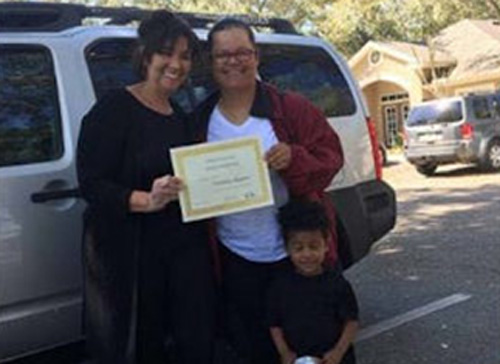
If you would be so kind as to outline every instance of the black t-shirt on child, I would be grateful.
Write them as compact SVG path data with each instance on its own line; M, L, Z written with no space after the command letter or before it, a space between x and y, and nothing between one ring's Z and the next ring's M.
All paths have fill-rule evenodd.
M290 347L299 357L309 355L321 357L329 350L333 348L335 344L339 339L346 321L358 319L358 306L352 287L339 271L332 269L325 269L325 272L317 276L308 277L299 274L292 269L288 272L283 274L273 283L269 296L269 327L280 327L283 331L285 339ZM351 346L341 364L355 363L354 352Z

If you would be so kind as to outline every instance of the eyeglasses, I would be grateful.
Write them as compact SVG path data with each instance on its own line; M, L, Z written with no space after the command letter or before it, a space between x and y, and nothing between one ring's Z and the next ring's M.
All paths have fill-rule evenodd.
M219 53L214 53L213 58L216 62L221 63L228 63L233 56L238 62L244 63L249 61L256 55L256 51L251 49L241 49L234 52L228 52L224 51Z

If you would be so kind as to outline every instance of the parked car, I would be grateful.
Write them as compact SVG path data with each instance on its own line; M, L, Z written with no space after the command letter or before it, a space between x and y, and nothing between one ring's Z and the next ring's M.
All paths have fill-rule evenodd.
M0 3L0 357L0 362L84 338L81 321L82 310L81 219L85 203L79 197L75 168L75 147L82 117L96 100L112 89L136 82L130 60L137 30L129 23L141 19L148 11L131 8L116 9L88 7L81 5L36 3ZM298 34L290 23L277 19L247 19L251 23L272 31L257 32L256 36L260 49L260 77L282 88L297 91L310 98L324 113L339 135L345 152L345 165L327 189L338 211L339 254L345 268L366 256L372 244L393 228L396 214L394 190L382 180L374 127L368 116L360 91L344 60L330 45L319 39ZM187 110L191 110L210 93L213 87L208 66L202 60L186 85L175 97ZM180 14L191 24L202 41L206 40L207 28L218 17L196 14ZM81 25L90 17L94 25ZM106 24L96 25L106 19Z
M475 163L485 170L500 170L500 93L490 93L488 94L472 94L458 97L438 99L416 105L411 109L405 125L406 142L405 147L405 155L408 161L416 166L417 171L427 176L433 175L438 166L450 163Z

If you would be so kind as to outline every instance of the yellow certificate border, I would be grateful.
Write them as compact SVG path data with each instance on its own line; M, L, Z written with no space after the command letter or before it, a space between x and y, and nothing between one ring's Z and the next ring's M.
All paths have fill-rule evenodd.
M268 168L263 158L262 146L259 138L255 137L247 137L218 142L204 143L183 147L174 148L170 150L171 158L175 175L181 178L187 186L180 194L180 204L182 213L183 221L188 222L213 217L219 216L231 213L244 211L259 207L268 206L274 203ZM191 197L189 193L190 178L187 174L185 164L186 159L196 157L202 155L205 157L210 153L223 151L227 152L233 149L237 149L243 147L250 147L257 167L259 184L260 190L256 197L242 201L228 202L203 208L195 208L192 206Z

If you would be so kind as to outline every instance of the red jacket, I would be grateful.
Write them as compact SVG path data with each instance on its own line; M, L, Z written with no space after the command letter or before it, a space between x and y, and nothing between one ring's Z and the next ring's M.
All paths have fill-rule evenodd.
M325 208L330 221L332 241L329 251L332 263L337 261L337 239L334 208L330 197L325 194L324 190L343 165L343 151L338 136L329 124L322 112L307 99L299 94L279 91L275 86L258 82L256 94L250 113L252 116L269 119L279 141L289 144L292 151L291 165L280 173L287 186L291 198L298 197L305 197L311 200L321 202ZM209 118L221 95L216 93L207 99L197 111L196 117L202 140L206 140Z

